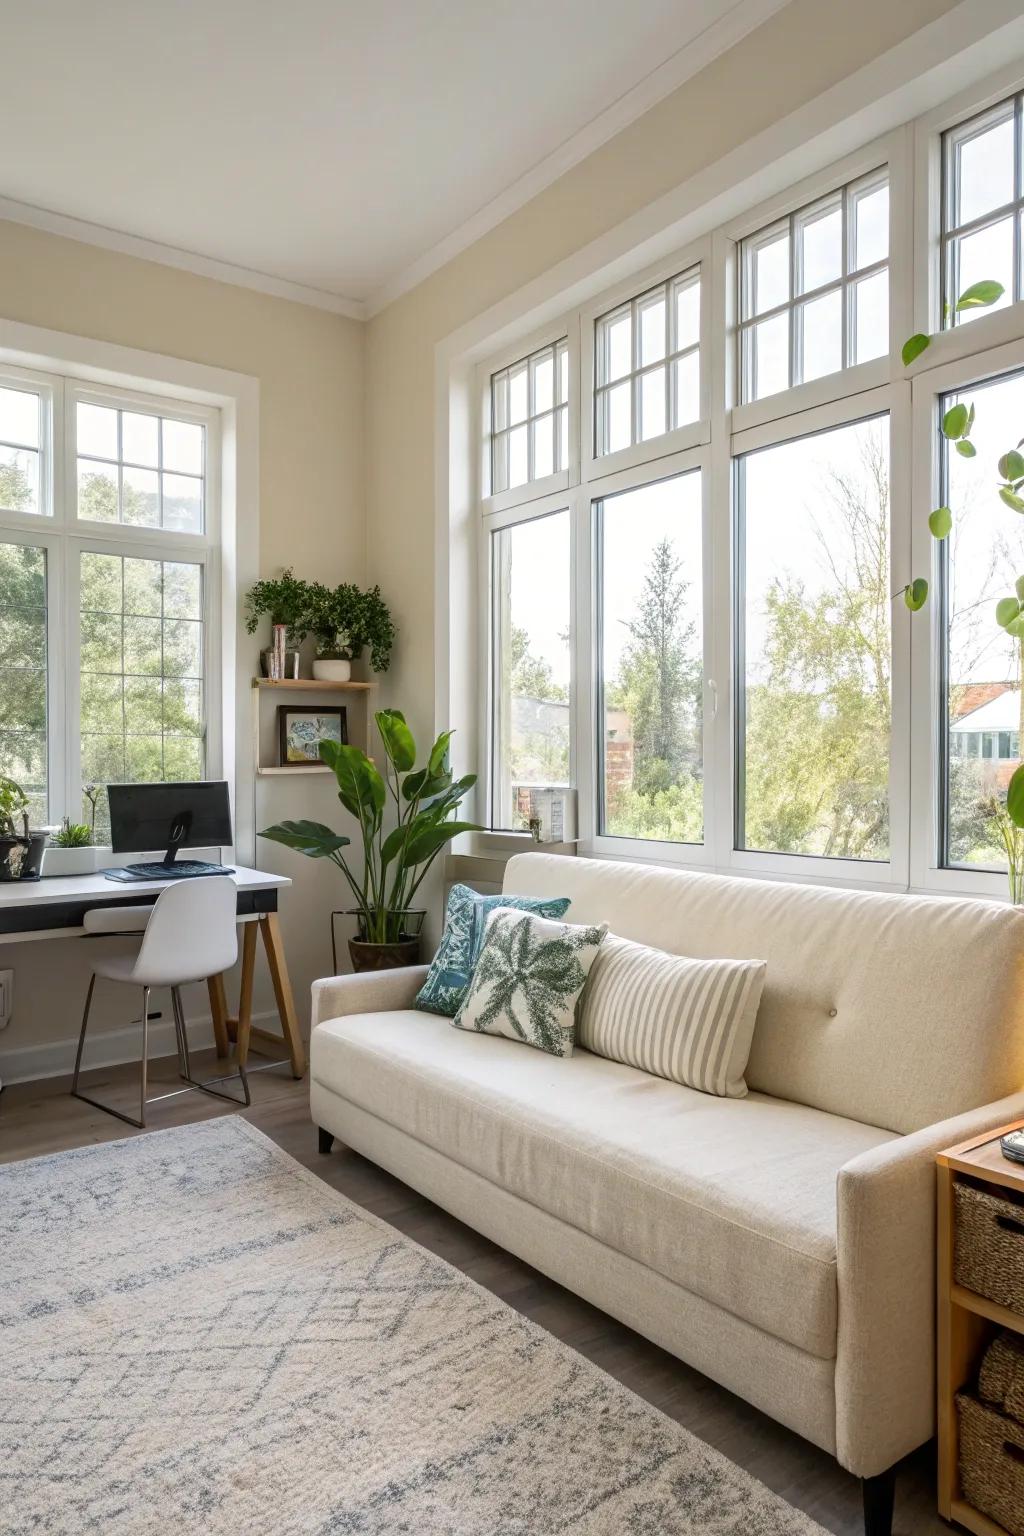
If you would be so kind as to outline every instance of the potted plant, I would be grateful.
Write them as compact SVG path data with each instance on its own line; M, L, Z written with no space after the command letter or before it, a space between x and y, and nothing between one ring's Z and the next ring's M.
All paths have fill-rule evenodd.
M27 808L29 803L27 794L13 779L5 775L0 775L0 881L36 880L40 878L42 858L47 836L44 831L30 832Z
M459 832L481 830L476 824L452 819L456 808L477 780L473 773L454 781L448 759L452 731L443 731L432 746L426 764L417 770L415 741L401 711L383 709L375 717L386 757L383 777L371 759L358 748L325 741L320 744L320 757L335 773L341 803L358 821L362 847L362 869L353 871L342 851L352 840L322 824L309 821L285 821L259 834L314 859L328 858L341 870L355 901L358 936L348 944L355 971L386 969L415 964L419 954L418 926L422 916L412 905L417 892L438 854ZM385 810L390 794L394 825L385 833Z
M309 583L294 576L292 569L287 567L279 577L258 580L247 593L245 599L247 633L255 633L261 617L266 614L270 615L272 631L280 631L283 637L284 665L283 677L299 677L299 646L310 630L309 612L311 592ZM261 650L261 669L264 676L271 676L271 660L274 650L273 646Z
M317 653L313 665L314 678L344 683L351 677L351 664L368 648L373 671L383 672L389 667L396 626L377 586L365 592L354 584L344 583L332 588L316 582L311 588L308 615L309 625L317 639Z
M57 830L51 834L43 859L43 877L80 875L94 873L97 863L97 851L93 846L93 834L89 825L82 823L73 823L66 816Z

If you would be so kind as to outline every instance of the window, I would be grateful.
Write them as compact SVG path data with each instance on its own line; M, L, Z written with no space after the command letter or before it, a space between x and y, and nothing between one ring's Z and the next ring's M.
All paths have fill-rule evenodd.
M835 191L743 240L740 253L740 337L742 400L756 400L889 353L889 171L883 169Z
M1022 252L1022 223L1024 219L1024 160L1022 131L1022 95L1015 96L947 131L943 137L943 190L942 239L943 313L947 325L963 324L988 310L970 309L956 313L957 297L976 282L991 279L1001 282L1005 291L996 308L1024 298L1024 256Z
M661 436L700 417L700 322L701 292L699 267L672 278L599 317L595 323L595 384L594 407L596 455L602 456Z
M569 466L568 402L569 396L569 363L567 339L562 339L499 371L491 377L491 493L497 494L543 479Z
M743 455L736 466L742 591L740 611L742 687L739 703L737 843L740 848L848 860L889 859L889 770L891 693L888 420L878 416Z
M1004 799L1008 781L1019 760L1024 642L1001 629L992 618L997 600L1013 592L1015 582L1024 569L1024 521L1002 505L993 488L993 463L1020 437L1024 410L1024 369L941 397L941 414L961 400L976 407L976 419L971 433L977 456L965 459L941 438L942 500L953 509L953 528L940 557L944 643L942 682L945 747L942 843L944 865L1000 867L1005 863L991 815L992 803Z
M530 816L522 792L531 786L569 785L570 779L571 707L570 610L570 527L568 511L560 510L503 528L491 535L493 564L494 760L499 769L493 785L492 824L497 827L524 828Z
M600 611L602 755L601 833L610 836L695 844L703 842L703 746L702 503L700 470L604 497L596 503L600 541L601 602Z
M9 685L0 696L0 772L10 774L29 791L35 824L70 818L92 821L85 785L203 777L207 767L206 641L217 522L209 459L216 446L217 412L19 371L0 377L0 624ZM97 797L97 836L107 835L105 795ZM67 441L67 458L50 445Z

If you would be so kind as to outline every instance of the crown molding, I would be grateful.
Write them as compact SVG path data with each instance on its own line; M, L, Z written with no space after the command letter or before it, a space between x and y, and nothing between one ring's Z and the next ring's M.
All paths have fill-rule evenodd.
M192 273L204 277L359 320L366 319L365 304L357 300L117 230L0 196L0 220L23 225L87 244Z
M624 129L782 9L789 0L737 0L733 7L651 72L445 238L372 293L364 304L366 318L372 318L489 232Z

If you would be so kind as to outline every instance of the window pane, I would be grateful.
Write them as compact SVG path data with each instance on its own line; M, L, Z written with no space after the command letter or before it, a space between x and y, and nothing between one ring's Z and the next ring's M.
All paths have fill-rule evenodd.
M14 778L29 796L29 820L37 827L47 822L47 600L46 551L26 545L0 542L0 654L3 658L3 685L0 689L0 772Z
M888 184L869 191L853 194L853 209L854 241L853 264L857 271L877 262L887 259L889 252L889 191Z
M1024 374L1018 373L942 401L943 412L960 398L977 408L971 436L978 453L969 461L943 445L945 460L944 497L954 514L953 530L948 540L947 603L948 746L949 752L947 858L948 863L1006 867L992 813L992 801L1004 802L1008 781L1020 758L1022 642L1007 635L994 620L996 601L1013 593L1015 580L1024 570L1024 520L1001 503L993 485L994 462L1019 439L1024 411Z
M200 425L164 418L162 422L162 445L163 467L186 475L201 475L204 469L203 456L204 431Z
M124 523L137 526L160 527L159 477L156 471L128 465L122 470L122 519Z
M568 394L568 348L565 340L547 346L491 376L491 495L496 495L545 477L568 466L568 448L556 464L556 454L563 431L558 411ZM164 476L164 523L169 517L168 494L180 499L169 504L174 516L195 518L195 493L189 501L187 494L188 484L201 485L182 476Z
M673 345L676 351L698 344L699 339L700 309L700 279L689 279L675 286L675 334Z
M528 364L522 363L509 372L509 380L510 422L517 424L525 420L528 414Z
M33 513L39 512L39 454L33 451L0 444L0 510Z
M0 443L10 446L17 446L37 449L39 445L39 396L33 393L5 386L0 388Z
M118 456L118 414L117 410L78 401L76 412L77 449L80 455L116 460Z
M798 245L798 292L803 293L840 279L842 273L842 218L841 203L801 215L796 221Z
M632 368L632 328L631 311L627 309L597 322L597 382L601 384L627 376Z
M607 835L692 843L703 842L702 632L701 477L697 471L604 499L599 505L602 543L602 675L600 707L604 722L601 829Z
M753 250L753 312L759 314L788 301L790 297L790 244L788 230L768 242L756 245Z
M957 239L954 243L957 272L952 303L969 287L982 280L993 279L1003 284L1004 293L997 303L986 308L970 309L955 315L955 323L962 324L1013 303L1014 287L1013 241L1014 222L1011 216L998 222Z
M776 393L789 387L789 311L751 327L753 354L753 381L752 398L757 399Z
M842 292L836 289L799 307L800 329L802 337L801 376L804 383L842 369Z
M954 221L956 225L964 224L1014 200L1014 127L1011 105L1009 113L1003 120L981 131L960 139L956 146L959 197Z
M171 779L203 775L203 680L202 569L195 562L167 562L85 552L80 556L81 695L80 720L83 785ZM97 834L101 839L110 835L106 798L102 793L97 799ZM187 739L169 752L166 741L171 737ZM89 804L83 800L83 817L90 820Z
M116 466L85 459L78 459L78 514L80 518L95 521L116 523L119 519L118 471Z
M197 533L201 532L203 527L203 482L199 479L188 476L164 473L161 477L162 509L162 526L167 529Z
M534 460L533 469L533 479L540 479L553 473L554 467L553 415L547 414L531 424Z
M889 287L888 272L879 272L853 285L854 315L854 355L851 361L861 363L887 354L889 350Z
M889 855L890 621L888 420L883 416L749 454L738 462L745 599L741 755L743 788L737 814L742 848L845 859L885 860Z
M159 467L159 421L158 417L124 411L122 415L122 449L124 462L151 468Z
M528 428L524 424L512 429L508 435L508 484L511 489L528 482Z
M570 769L570 542L569 513L564 511L499 531L491 537L494 560L494 628L496 659L494 739L495 745L495 782L493 786L492 813L496 827L518 828L528 824L521 789L530 785L568 785Z
M646 440L663 435L667 429L666 416L666 370L663 366L655 368L640 377L640 425L639 436L640 440Z
M632 382L628 380L603 391L598 398L598 454L613 452L630 445L632 441Z
M672 425L677 426L690 422L697 421L700 417L700 361L698 352L691 352L673 363L674 380L674 419Z
M640 365L645 366L660 361L666 354L667 307L664 290L660 290L657 294L640 300L638 305L640 332Z
M554 403L554 362L553 353L548 352L531 364L533 371L533 395L532 414L538 414L550 411Z

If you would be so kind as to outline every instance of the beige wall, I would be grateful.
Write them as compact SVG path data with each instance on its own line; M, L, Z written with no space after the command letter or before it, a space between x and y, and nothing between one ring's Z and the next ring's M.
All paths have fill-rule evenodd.
M367 471L369 571L392 595L403 626L404 644L389 683L392 696L424 730L429 725L433 703L434 437L434 348L452 332L567 257L952 8L956 0L865 0L854 7L843 0L794 0L786 8L455 259L369 322L367 361Z
M254 376L260 384L260 570L268 575L290 562L299 574L335 581L365 579L363 366L365 330L361 322L0 221L0 313L4 318L195 361ZM68 1037L76 1029L85 985L85 947L79 940L0 946L0 966L15 967L16 1017L0 1037L0 1075L6 1053ZM259 861L295 876L295 886L282 900L283 922L297 999L306 1015L309 983L330 970L328 912L340 899L339 881L326 869L262 843ZM307 779L291 784L261 780L257 800L258 826L287 815L329 820L339 808L324 782ZM131 1017L124 1003L110 1002L97 1021L107 1029Z

